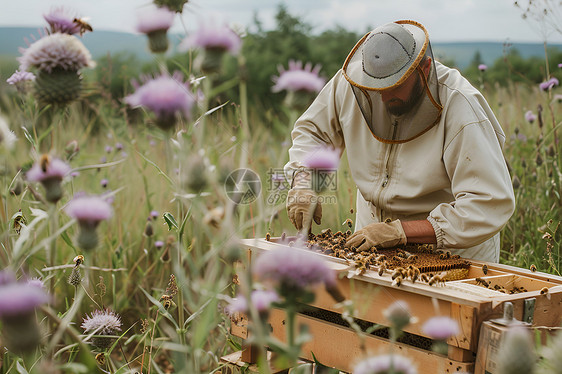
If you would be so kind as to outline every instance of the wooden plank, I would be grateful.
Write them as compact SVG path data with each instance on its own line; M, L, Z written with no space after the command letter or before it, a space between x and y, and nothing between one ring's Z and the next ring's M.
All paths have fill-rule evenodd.
M397 354L408 357L416 366L419 373L428 373L473 372L474 362L460 362L435 353L399 343L393 343L388 340L370 335L365 337L362 342L357 334L351 329L336 325L310 317L298 315L297 323L308 325L308 331L314 338L310 341L305 343L301 352L303 358L313 360L312 354L324 365L348 372L352 372L354 365L360 360L372 355L385 354L392 350ZM286 316L284 312L276 309L271 312L270 321L273 336L286 342L286 334L284 321Z
M447 342L449 346L456 347L466 350L470 350L472 342L472 340L476 338L474 335L475 325L475 317L476 309L460 304L452 303L450 306L450 317L458 322L460 333L456 336L449 338ZM464 361L457 358L454 358L459 361Z

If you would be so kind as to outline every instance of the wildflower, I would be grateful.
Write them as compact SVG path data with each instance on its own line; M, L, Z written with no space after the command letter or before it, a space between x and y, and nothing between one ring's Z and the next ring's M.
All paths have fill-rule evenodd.
M155 210L152 210L150 213L150 217L154 220L156 220L159 216L159 212Z
M16 136L10 129L8 124L6 120L3 116L0 116L0 150L11 150L16 140Z
M354 367L353 373L358 374L385 374L389 373L398 374L417 374L417 371L412 362L406 357L398 355L386 354L384 355L374 356L363 360Z
M340 151L326 147L318 147L307 155L303 162L304 166L310 169L309 171L311 174L312 189L318 193L329 187L335 188L329 184L333 183L333 179L328 177L328 175L334 172L338 167L340 156Z
M532 124L537 118L537 116L530 110L525 113L525 117L526 121L527 121Z
M520 188L521 184L521 182L517 175L514 175L512 179L512 184L514 189L516 190Z
M154 246L159 250L160 249L164 246L164 242L160 240L154 242Z
M562 103L562 94L555 94L553 98L553 102Z
M426 321L422 327L422 330L425 334L433 339L440 340L445 340L449 338L458 334L460 330L457 321L445 316L437 316L430 319Z
M43 15L44 18L50 26L50 33L59 33L68 34L72 35L82 33L80 23L73 21L79 18L75 14L71 14L71 11L67 8L61 6L52 8L50 12Z
M106 188L108 185L108 180L104 178L104 180L103 178L100 182L100 184L102 188Z
M178 13L182 13L184 5L189 1L187 0L153 0L154 4L160 7L166 7L170 9L170 10Z
M169 45L167 34L168 29L172 26L174 19L175 13L171 11L166 7L148 6L150 7L143 8L138 14L137 30L142 33L147 35L150 49L153 53L165 53Z
M124 147L122 143L119 142L115 144L115 148L118 152L119 151L123 150Z
M113 151L113 147L109 146L108 144L105 148L105 152L107 153L111 153Z
M178 47L180 51L197 48L202 49L203 53L198 56L196 63L200 70L206 74L219 72L221 66L223 57L227 53L234 55L238 54L242 43L239 35L225 24L217 26L215 22L211 20L207 20L200 23L199 27L195 33L185 38Z
M106 220L110 218L112 214L112 210L110 204L105 200L96 196L79 196L72 199L67 205L65 210L68 215L78 221L80 228L80 232L78 238L78 243L81 248L87 250L95 248L98 243L98 237L96 231L97 226L102 220Z
M6 81L7 83L16 87L17 91L21 93L21 94L25 94L31 91L32 86L36 78L36 77L33 73L26 71L22 71L16 70Z
M552 78L546 81L541 83L539 86L542 91L547 91L551 89L555 86L559 85L559 82L557 78L553 77Z
M48 155L44 154L32 167L26 174L27 179L31 182L41 182L45 189L47 201L55 203L61 199L63 195L63 191L61 185L64 177L69 173L71 169L69 165L63 161L57 158L52 158Z
M478 67L479 70L482 71L482 72L487 70L488 69L487 65L483 64L479 64Z
M31 352L40 344L40 336L34 312L37 307L49 301L49 297L42 288L27 282L16 281L15 276L12 272L5 270L0 273L0 318L3 328L3 340L8 348L15 352Z
M285 99L285 104L290 107L295 109L300 110L307 106L312 97L322 89L325 83L325 79L319 76L320 64L313 67L310 62L303 67L302 61L289 60L289 69L285 70L282 66L278 66L279 75L272 78L275 84L272 88L273 92L287 91L288 93Z
M43 281L39 278L38 277L34 277L27 280L27 284L42 289L46 288L45 287Z
M322 89L325 83L325 79L319 76L319 72L322 66L317 65L313 68L310 62L303 67L302 61L289 60L289 70L285 70L282 66L277 67L280 74L278 77L272 77L275 84L272 89L273 92L279 92L283 90L292 91L305 91L317 93Z
M183 81L183 77L180 72L176 72L171 76L165 74L149 80L142 86L137 85L135 93L124 98L124 101L132 107L143 107L153 112L156 117L156 123L162 130L169 130L175 125L178 114L182 114L188 120L191 116L191 110L195 102L190 90L189 83Z
M412 318L410 309L408 304L404 301L398 300L392 304L386 309L383 312L384 317L391 323L392 327L396 329L401 330L409 324Z
M95 63L91 58L90 52L86 48L76 37L66 34L54 33L38 40L22 51L22 56L18 58L21 69L26 71L33 67L39 70L35 82L35 92L39 101L52 104L66 104L78 98L81 91L81 76L78 70L88 67L94 67Z
M292 298L302 296L309 289L320 284L324 284L329 293L338 301L342 301L341 295L337 293L337 285L334 271L328 266L326 262L311 252L305 249L287 247L275 249L262 253L255 262L254 272L258 279L265 281L270 281L277 287L278 293L286 298Z
M112 343L114 334L121 330L122 323L119 315L112 311L106 309L104 310L96 310L90 314L91 316L86 315L81 326L84 330L85 333L93 334L92 341L92 345L101 349L108 348Z
M535 365L537 357L530 332L525 327L519 326L511 326L504 336L497 356L498 374L531 374L535 372Z
M254 290L250 296L252 305L258 313L262 320L267 320L267 317L272 304L279 301L279 296L275 291L269 290ZM226 309L228 314L243 313L249 313L249 307L246 299L243 295L239 295L230 301Z

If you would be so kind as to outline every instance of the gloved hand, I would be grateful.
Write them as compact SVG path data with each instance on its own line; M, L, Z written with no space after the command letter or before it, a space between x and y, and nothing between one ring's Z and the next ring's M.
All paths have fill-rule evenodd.
M404 230L399 219L389 222L373 223L368 225L357 231L348 238L345 247L347 248L356 247L358 252L368 250L372 247L387 248L396 246L402 244L406 244L407 240Z
M321 204L318 200L318 197L316 193L310 189L297 188L289 189L286 205L288 216L290 220L298 231L304 229L308 231L312 223L312 218L317 224L321 224L322 210Z

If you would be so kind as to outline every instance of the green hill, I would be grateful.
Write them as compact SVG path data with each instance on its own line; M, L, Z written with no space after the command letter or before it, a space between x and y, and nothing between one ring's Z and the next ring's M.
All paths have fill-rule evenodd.
M111 31L95 30L95 32L84 34L83 39L84 44L90 51L94 59L110 54L121 52L134 54L141 60L147 60L152 58L147 48L147 44L145 35ZM470 64L476 52L480 53L483 63L490 65L504 54L506 48L503 42L473 42L443 43L435 42L432 46L435 57L440 60L454 61L456 67L462 70ZM10 27L0 27L0 62L5 62L20 55L19 48L25 47L34 40L40 37L42 31L38 28ZM509 48L518 50L523 58L533 56L544 57L544 46L539 43L513 43ZM170 53L174 53L177 45L181 39L181 35L171 35L170 39L172 46ZM562 44L548 46L562 50Z

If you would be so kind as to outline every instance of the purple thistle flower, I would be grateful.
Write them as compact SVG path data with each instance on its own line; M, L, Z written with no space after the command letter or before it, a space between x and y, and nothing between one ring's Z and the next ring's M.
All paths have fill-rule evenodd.
M557 78L553 77L552 78L546 81L541 83L539 86L542 91L546 91L551 89L555 86L559 85L559 82Z
M25 71L16 70L6 81L7 83L16 87L17 91L24 94L29 92L31 84L35 81L36 77L33 73Z
M81 31L81 25L73 20L79 17L75 14L71 14L70 10L62 6L52 8L50 12L43 15L44 18L50 26L51 30L51 33L61 33L73 35L74 34L79 34Z
M86 315L81 326L84 330L85 333L94 332L95 330L97 335L110 335L118 331L121 331L121 327L122 323L119 316L115 312L108 310L96 310L90 314L91 316Z
M119 142L115 144L115 148L118 152L119 151L123 150L124 147L122 143Z
M555 94L553 98L553 102L562 103L562 94Z
M112 147L109 145L108 144L105 148L105 152L107 153L111 153L113 151L113 147Z
M268 312L272 303L279 301L279 296L275 291L265 290L256 290L251 293L251 298L252 304L256 310L260 313L264 313ZM237 297L231 300L227 308L227 312L230 314L239 313L247 313L249 309L248 308L248 304L246 298L242 295L238 295Z
M147 80L142 86L138 87L134 93L124 98L124 101L132 107L144 107L155 113L157 120L157 124L164 129L170 129L175 123L175 118L177 114L183 114L188 120L191 116L191 110L195 102L188 82L183 82L183 77L180 72L175 72L173 76L163 74L153 79Z
M108 180L104 178L104 180L103 178L100 182L101 187L106 188L108 184Z
M48 302L49 298L42 288L36 286L25 282L20 282L13 280L15 281L0 284L0 318L13 317L31 312L40 305ZM1 276L7 281L10 276Z
M32 167L26 174L27 179L32 182L42 182L49 179L56 179L61 180L69 173L71 169L69 165L63 161L57 158L54 158L47 162L45 168L41 165L39 161L35 163Z
M150 213L150 217L154 220L158 218L159 216L159 212L155 210L152 210Z
M335 170L338 168L340 157L340 152L335 149L323 146L319 146L314 150L309 153L303 161L303 165L307 167L312 169L329 170Z
M121 330L122 323L119 315L118 315L112 311L106 309L104 310L96 310L90 314L91 316L86 315L81 326L84 330L85 333L92 333L95 335L92 339L92 343L95 347L102 348L108 348L114 340L110 336Z
M234 55L238 53L242 44L241 37L225 24L219 26L212 20L201 21L196 32L183 40L178 47L180 51L183 51L195 48L199 48L207 50L219 50L223 52L228 52Z
M433 339L438 340L445 340L451 337L456 335L460 333L459 327L457 321L448 317L442 316L437 316L430 319L426 321L422 327L422 331L427 335Z
M95 196L82 195L73 198L67 205L64 211L72 218L74 218L80 222L95 226L103 220L109 219L112 215L112 210L110 204L105 199Z
M487 70L488 69L487 65L483 64L479 64L478 67L479 70L482 71L482 72Z
M49 73L56 69L71 71L77 71L86 67L95 67L95 63L91 58L91 54L81 42L76 37L66 34L56 33L43 37L32 44L26 49L22 49L22 56L18 57L21 70L27 70L33 66L41 71Z
M560 68L562 68L562 63L559 63L558 66Z
M164 245L164 242L160 240L159 241L155 241L154 244L157 249L161 249Z
M44 289L44 285L43 281L39 278L35 277L32 278L27 280L27 284L32 286L37 287L41 289Z
M354 368L353 373L356 374L385 374L389 373L398 374L417 374L417 371L412 362L406 357L398 355L386 354L382 355L370 357L359 362Z
M175 13L170 11L167 7L148 6L141 9L137 14L137 31L144 34L150 34L154 32L162 31L166 32L173 24Z
M325 261L306 249L292 248L289 247L285 248L280 248L265 252L260 255L256 261L254 269L255 275L261 280L267 281L268 280L281 287L286 286L290 288L305 289L324 283L328 287L332 287L336 285L335 275L332 269L328 267Z
M525 113L525 118L528 122L532 124L537 118L537 116L530 110Z
M303 67L302 61L289 60L289 69L285 71L284 67L280 66L278 68L280 75L272 78L275 84L272 89L273 92L279 92L283 90L292 91L303 91L317 93L324 87L326 80L319 76L320 65L313 66L310 62Z
M44 186L46 193L46 199L50 202L56 203L62 197L63 193L61 186L61 183L63 179L71 170L70 166L62 160L56 158L52 159L47 155L43 155L40 160L36 162L26 174L27 179L31 182L39 182Z

